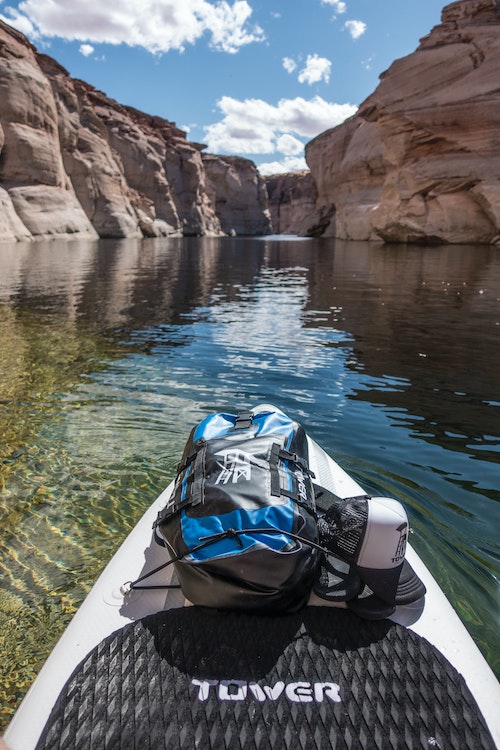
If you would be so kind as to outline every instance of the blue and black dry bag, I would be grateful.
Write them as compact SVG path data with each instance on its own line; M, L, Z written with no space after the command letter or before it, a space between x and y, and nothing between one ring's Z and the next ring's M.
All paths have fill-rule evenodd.
M313 483L309 472L307 438L303 428L280 411L261 407L257 410L233 414L219 413L211 415L193 429L183 454L173 492L167 505L159 514L156 527L172 554L183 594L194 604L219 608L288 611L296 610L307 602L318 568L320 553L313 545L318 542Z

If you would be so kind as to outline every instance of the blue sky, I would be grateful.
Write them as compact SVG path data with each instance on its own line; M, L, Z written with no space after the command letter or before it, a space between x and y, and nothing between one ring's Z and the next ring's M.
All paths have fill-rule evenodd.
M305 168L302 148L315 135L344 121L377 86L379 76L396 59L414 51L421 38L440 22L442 0L267 0L24 0L20 2L0 0L0 17L26 34L39 50L54 57L74 77L82 79L121 103L172 121L187 132L189 140L206 144L211 153L241 155L253 160L264 174Z

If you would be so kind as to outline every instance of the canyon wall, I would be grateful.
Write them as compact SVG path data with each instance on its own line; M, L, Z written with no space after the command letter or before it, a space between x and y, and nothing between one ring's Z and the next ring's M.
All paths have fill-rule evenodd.
M224 234L232 236L249 235L265 235L271 233L271 218L269 213L265 179L261 177L253 162L238 156L218 156L207 154L202 154L202 160L207 178L207 187L209 199L214 208Z
M266 176L266 183L273 234L294 234L305 236L321 234L320 215L316 207L317 201L316 186L310 172L304 169L304 171Z
M382 76L378 88L361 105L356 115L341 125L318 136L306 145L306 160L315 182L318 194L317 209L321 218L313 234L346 239L394 242L456 243L500 243L500 3L496 0L460 0L445 6L440 23L423 39L415 52L394 62Z
M178 235L219 236L226 234L265 234L271 231L264 180L250 160L202 155L203 146L188 141L185 133L170 122L121 105L82 81L71 78L68 72L53 59L38 52L23 35L0 21L0 240L29 240L44 237L105 237L126 238Z
M121 105L85 82L72 78L55 60L41 53L20 33L0 21L0 240L32 240L41 237L135 237L292 234L390 242L460 243L500 243L500 0L459 0L443 8L441 22L423 39L415 52L393 63L381 77L377 90L362 103L354 117L314 138L305 148L309 171L263 178L249 159L204 154L204 146L187 141L186 134L171 122Z

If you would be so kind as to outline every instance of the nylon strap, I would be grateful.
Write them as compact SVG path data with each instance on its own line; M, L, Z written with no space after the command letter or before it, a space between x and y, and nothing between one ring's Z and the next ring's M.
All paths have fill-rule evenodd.
M207 445L203 444L197 454L194 464L193 473L194 471L193 481L191 489L191 505L197 505L204 502L205 463L206 461Z
M197 453L194 453L189 456L182 462L180 462L177 466L176 471L177 469L177 474L179 474L186 470L189 466L196 458Z
M244 430L249 429L252 425L254 414L250 411L242 411L237 414L235 424L233 430Z
M180 467L180 471L184 471L194 461L192 482L187 486L188 497L181 497L178 501L167 506L164 510L159 512L158 517L154 523L153 528L160 526L168 522L180 511L199 504L204 501L203 494L204 470L206 451L206 445L203 445L197 453L190 456Z
M281 449L279 452L279 458L292 462L296 465L306 473L310 474L311 473L308 466L307 461L303 458L294 453L289 452L285 449Z
M271 495L277 497L281 496L281 485L278 467L279 455L281 448L278 443L272 443L269 459L269 463L271 479L270 490Z

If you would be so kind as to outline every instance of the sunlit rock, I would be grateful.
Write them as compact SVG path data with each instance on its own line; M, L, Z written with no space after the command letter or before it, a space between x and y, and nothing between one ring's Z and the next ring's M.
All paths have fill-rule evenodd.
M321 212L317 210L316 203L317 197L315 184L309 171L305 170L301 172L272 175L266 177L266 182L272 226L272 231L277 234L292 234L305 235L318 233L323 218Z
M0 119L2 130L0 161L0 186L3 190L1 203L0 234L2 240L26 239L32 236L65 234L66 230L86 236L97 236L75 195L71 182L65 171L60 148L57 111L50 84L38 66L34 47L22 35L0 22Z
M134 238L189 235L196 236L220 236L224 234L262 234L270 231L264 184L251 161L220 159L216 180L207 176L201 145L188 141L184 132L168 121L119 104L83 81L73 79L59 63L36 50L21 33L0 21L0 241L58 236ZM228 231L221 229L221 220Z
M222 230L226 235L265 235L271 233L271 221L268 209L268 203L264 177L260 175L252 161L240 157L230 156L217 156L203 153L202 157L207 177L207 188Z
M0 241L24 240L28 240L32 239L32 235L19 217L12 203L11 197L7 191L0 187Z
M347 239L364 239L394 242L494 242L500 233L500 172L498 168L498 155L500 148L500 8L494 0L460 0L443 8L442 22L423 39L415 52L395 62L382 76L376 91L362 103L356 115L338 127L320 135L306 146L306 159L318 188L318 207L325 215L330 211L331 221L319 234Z

